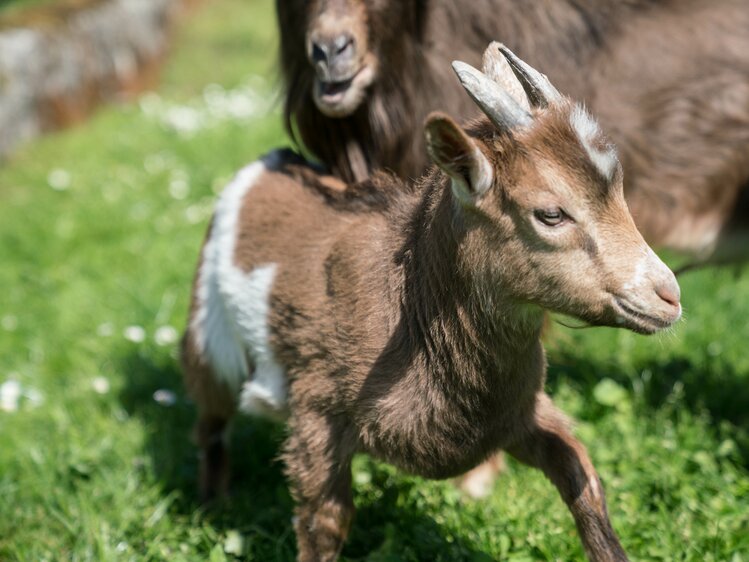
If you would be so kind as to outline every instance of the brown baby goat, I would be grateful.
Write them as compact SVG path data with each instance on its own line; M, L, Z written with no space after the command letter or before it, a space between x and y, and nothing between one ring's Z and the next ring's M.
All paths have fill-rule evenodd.
M596 325L620 326L648 334L669 326L680 317L679 288L671 271L655 256L638 232L623 199L621 169L614 151L586 110L563 96L544 77L496 43L485 54L483 73L465 64L453 63L462 85L487 116L463 129L446 115L432 114L426 122L427 147L436 166L412 186L380 172L364 183L346 187L333 178L321 175L289 153L276 152L242 170L221 196L201 256L182 357L187 385L200 410L196 433L202 452L202 490L206 499L224 492L227 483L226 429L236 410L287 419L290 433L282 454L297 505L295 523L300 562L336 560L352 520L351 458L362 450L413 473L436 479L460 475L500 449L545 472L572 511L588 556L595 561L627 560L609 521L602 487L583 445L571 434L564 416L544 393L545 359L540 337L544 309L566 313Z

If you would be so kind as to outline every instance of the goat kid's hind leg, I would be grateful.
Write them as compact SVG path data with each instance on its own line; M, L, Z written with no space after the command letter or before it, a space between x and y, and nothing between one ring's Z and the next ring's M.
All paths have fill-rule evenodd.
M337 560L349 530L354 511L351 475L351 459L355 450L356 440L345 420L339 417L305 414L289 419L290 435L285 445L283 457L293 496L296 502L294 524L297 540L299 562L331 562Z
M626 562L628 559L610 522L602 486L585 448L570 432L566 418L553 404L547 395L541 393L537 399L533 425L528 433L507 451L523 463L541 469L557 488L561 496L572 513L588 558L594 562Z
M498 451L482 463L464 474L455 479L455 483L462 492L474 499L482 499L488 497L491 492L494 483L497 477L504 471L505 466L504 451Z
M196 352L188 332L183 340L182 349L182 367L186 386L189 394L196 404L198 412L198 419L194 427L193 438L199 448L199 491L201 502L206 503L227 496L230 473L230 460L228 446L229 424L236 411L236 398L229 388L216 378L215 374Z
M230 475L230 458L228 444L229 424L230 420L226 417L201 414L196 424L194 432L196 441L199 447L199 460L200 464L199 475L199 487L200 499L203 504L227 497L228 492Z

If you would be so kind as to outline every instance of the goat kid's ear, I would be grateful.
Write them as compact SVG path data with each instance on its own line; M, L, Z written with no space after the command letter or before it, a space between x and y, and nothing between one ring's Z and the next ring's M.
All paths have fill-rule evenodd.
M494 179L493 169L489 161L475 140L468 136L463 129L448 116L440 113L431 113L427 119L425 129L427 149L432 160L451 177L453 193L463 204L472 204L490 188Z

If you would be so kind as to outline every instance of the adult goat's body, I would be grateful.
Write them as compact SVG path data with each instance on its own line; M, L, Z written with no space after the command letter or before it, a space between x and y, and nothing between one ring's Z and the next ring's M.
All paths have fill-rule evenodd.
M441 109L463 118L475 112L457 87L446 82L447 62L453 58L476 62L487 41L499 39L535 66L543 68L564 93L589 105L617 145L626 176L625 193L637 224L649 243L705 255L712 251L722 234L733 235L744 226L737 201L749 183L749 11L744 0L629 0L526 2L519 0L480 0L464 3L445 0L376 2L345 0L318 0L302 5L294 0L278 0L288 127L295 127L302 142L338 176L348 180L365 178L375 168L386 167L403 177L418 177L428 164L419 126L430 110ZM338 57L316 58L316 46L345 37L352 38Z
M207 498L222 492L227 478L226 426L236 410L289 419L289 437L283 451L286 468L298 506L296 526L300 561L327 561L336 559L353 515L350 463L355 451L365 451L416 474L437 478L459 475L503 447L524 462L544 470L574 514L587 554L597 562L627 559L608 520L602 487L584 448L569 432L563 416L543 391L545 360L539 337L544 308L572 314L593 324L625 327L648 334L670 325L680 317L679 290L672 273L645 244L627 211L622 192L622 173L614 152L589 114L560 95L544 78L505 51L513 70L494 44L487 52L483 74L462 63L454 63L464 87L488 117L463 129L445 115L431 115L426 126L430 154L437 166L415 184L406 184L387 174L377 174L365 183L346 187L285 153L275 153L243 170L222 195L203 249L182 356L186 382L199 408L197 435L203 453L201 481Z

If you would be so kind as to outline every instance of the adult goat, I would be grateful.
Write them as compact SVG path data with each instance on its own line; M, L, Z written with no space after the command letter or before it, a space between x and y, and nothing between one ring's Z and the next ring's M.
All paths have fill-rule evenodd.
M405 178L418 177L429 163L419 127L430 110L444 110L461 119L473 115L475 109L448 78L449 63L454 57L476 64L487 42L498 38L534 66L544 69L560 90L590 107L620 150L620 159L625 171L625 194L636 223L649 243L707 257L719 246L720 260L739 250L749 226L749 77L749 11L745 0L564 0L530 2L522 0L276 0L281 37L281 67L285 85L286 127L336 175L348 181L365 179L374 169L385 167Z

